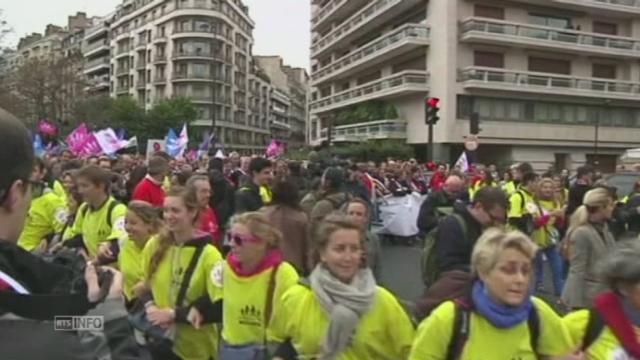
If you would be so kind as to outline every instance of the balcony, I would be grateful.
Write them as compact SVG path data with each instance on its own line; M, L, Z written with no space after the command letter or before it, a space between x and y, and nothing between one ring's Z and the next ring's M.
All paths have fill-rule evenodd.
M110 65L110 59L107 57L102 57L104 58L99 58L85 62L84 71L85 74L95 72L102 69L108 69Z
M396 17L405 11L419 4L424 3L420 0L378 0L372 2L329 33L323 37L314 41L311 47L311 53L312 57L319 57L331 50L339 43L347 44L354 39L380 27L380 25Z
M164 34L158 34L154 37L153 42L154 43L162 43L167 42L168 37Z
M390 98L404 95L412 93L424 93L428 92L428 75L426 71L408 70L358 86L354 88L332 95L310 103L310 110L315 114L334 110L351 105L370 100Z
M325 24L330 15L334 14L339 10L346 4L350 3L354 3L357 1L339 0L331 0L315 14L313 14L311 20L312 26L312 30L319 28Z
M141 50L145 48L149 43L146 38L144 39L139 39L137 43L136 44L136 49L137 49Z
M116 87L116 94L119 95L129 94L129 88L128 84L124 84L126 85L120 85Z
M217 29L209 27L203 27L199 29L187 28L181 28L183 29L178 28L174 29L173 33L172 38L191 37L215 38L230 40L229 36L228 36L223 33L218 32Z
M291 130L291 125L288 124L280 121L274 120L273 119L270 123L270 127L274 129L284 130L289 131Z
M167 61L166 55L164 54L156 54L153 59L154 59L153 62L154 64L161 63L166 63Z
M130 72L131 68L127 66L121 67L119 66L116 71L116 75L119 76L124 75L128 75Z
M85 90L86 91L97 91L103 89L108 89L110 85L109 84L109 76L101 76L103 77L94 78L89 80L86 85Z
M145 59L139 59L136 63L136 69L141 70L145 69L147 65L147 61L146 63Z
M162 76L155 76L153 80L153 84L162 84L166 83L167 79L164 75L160 75Z
M370 140L391 139L407 139L407 125L406 121L400 120L380 120L378 121L366 122L347 125L336 126L332 128L332 142L358 142ZM327 137L328 128L322 128L319 140L325 140Z
M106 39L102 39L86 45L84 49L83 50L84 56L87 57L100 52L103 51L108 51L109 49L109 41Z
M428 46L429 42L429 30L424 26L416 24L407 24L368 43L317 71L317 72L311 75L314 82L319 82L337 79L344 77L349 73L358 72L365 68L372 67L420 47Z
M528 49L535 48L546 50L551 49L559 51L566 51L572 54L578 52L587 55L626 58L635 58L640 57L640 42L630 37L625 37L583 32L571 30L494 20L471 18L464 21L461 25L461 40L491 44L500 44L523 47Z
M148 83L144 80L146 79L139 79L136 83L136 88L139 89L145 89L147 84Z
M174 73L172 77L172 81L176 82L177 81L217 81L230 82L230 79L226 79L224 76L220 75L204 73L199 73L190 72L186 73Z
M554 74L479 67L468 67L460 71L460 81L465 89L472 90L483 90L514 91L539 94L586 97L636 101L640 99L640 83L612 79L592 78L587 78Z
M578 9L588 8L593 11L602 14L602 12L610 13L615 13L629 16L631 13L640 14L640 0L553 0L553 3L569 5Z
M224 57L222 53L218 52L204 51L200 49L191 49L187 50L182 50L174 51L172 57L173 60L188 59L198 59L215 60L224 61Z

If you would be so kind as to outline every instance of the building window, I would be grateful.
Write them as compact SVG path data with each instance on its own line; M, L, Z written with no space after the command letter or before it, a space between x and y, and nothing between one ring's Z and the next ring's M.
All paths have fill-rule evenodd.
M495 19L504 20L505 16L504 12L504 8L475 4L474 9L474 16L479 17L490 18Z
M502 53L482 51L474 51L474 65L477 66L499 68L504 68L504 56Z
M593 30L592 32L601 34L616 35L618 34L618 28L617 24L604 22L596 21L594 21L593 26Z
M534 56L528 58L528 71L550 73L556 74L571 75L571 62L566 60L550 59L551 58L532 57Z
M529 14L529 21L531 24L550 27L566 29L572 29L573 27L572 22L570 18L561 17L544 15L538 14Z
M616 67L615 65L605 64L593 64L592 71L592 75L594 78L615 79L616 79Z

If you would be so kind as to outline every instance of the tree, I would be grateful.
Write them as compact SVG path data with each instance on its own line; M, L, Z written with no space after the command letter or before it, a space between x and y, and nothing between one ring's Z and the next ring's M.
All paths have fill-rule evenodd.
M165 137L170 128L180 131L184 123L188 125L195 121L198 116L198 111L189 99L185 98L171 98L173 99L162 100L151 109L146 115L143 124L144 128L139 131L136 135L140 136L146 139L160 139Z

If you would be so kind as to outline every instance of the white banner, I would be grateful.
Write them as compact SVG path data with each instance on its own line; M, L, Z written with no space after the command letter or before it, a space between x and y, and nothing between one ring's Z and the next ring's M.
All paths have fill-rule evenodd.
M165 140L153 139L149 139L147 145L146 157L148 161L153 155L155 153L159 151L166 151L166 144Z

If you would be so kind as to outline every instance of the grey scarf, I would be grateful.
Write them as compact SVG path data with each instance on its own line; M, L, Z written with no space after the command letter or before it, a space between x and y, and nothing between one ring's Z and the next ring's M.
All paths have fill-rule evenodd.
M318 264L309 277L311 287L323 308L330 316L330 322L322 346L322 355L319 360L332 360L337 358L349 345L362 316L368 312L377 294L377 289L375 280L370 269L363 269L358 272L350 284L345 284L333 276L324 265Z

